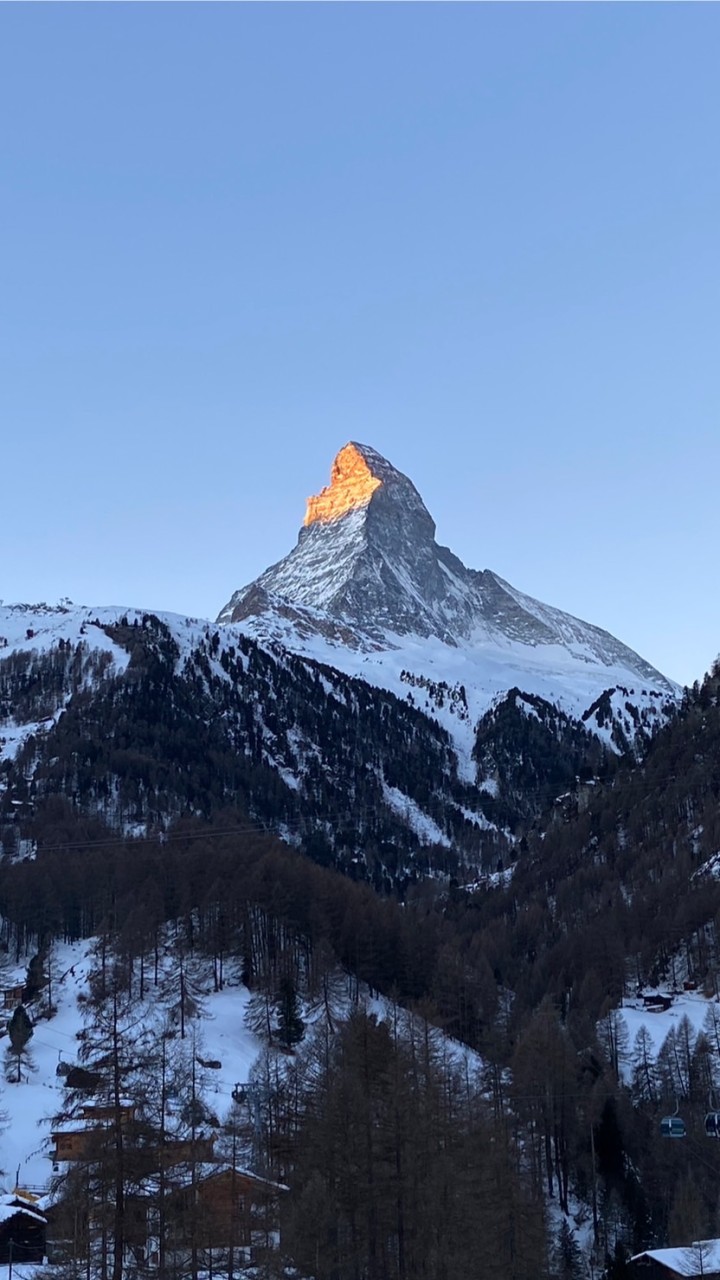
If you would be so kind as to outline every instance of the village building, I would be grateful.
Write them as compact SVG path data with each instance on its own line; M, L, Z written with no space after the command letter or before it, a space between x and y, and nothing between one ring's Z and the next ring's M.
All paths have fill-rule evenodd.
M51 1140L55 1144L49 1155L56 1167L60 1162L90 1160L96 1158L101 1147L107 1139L108 1130L112 1129L115 1121L116 1109L114 1105L100 1102L94 1102L82 1105L79 1118L55 1125L51 1132ZM131 1100L122 1100L119 1109L120 1124L124 1126L129 1125L135 1118L136 1107Z
M109 1099L105 1091L81 1101L70 1118L53 1126L51 1156L58 1181L52 1204L47 1208L50 1258L75 1264L108 1249L113 1227L112 1184L120 1131L125 1171L130 1177L123 1208L123 1246L132 1265L153 1268L165 1262L174 1268L213 1272L220 1265L263 1256L279 1246L280 1198L286 1186L215 1157L215 1131L199 1130L190 1136L158 1131L144 1124L136 1102L128 1096L117 1104Z
M47 1216L41 1212L36 1198L24 1192L16 1191L0 1196L0 1265L28 1263L42 1263L46 1255Z
M642 1280L695 1280L702 1277L706 1280L718 1280L720 1276L720 1240L712 1239L697 1242L688 1246L647 1250L633 1257L629 1264L632 1274Z
M230 1259L250 1261L276 1249L279 1243L280 1199L287 1187L250 1171L219 1162L177 1164L163 1178L164 1258L170 1269L214 1272ZM77 1263L109 1245L104 1228L112 1224L112 1207L99 1198L83 1202L77 1181L62 1188L48 1212L48 1250L52 1261L71 1260ZM145 1177L126 1198L124 1210L124 1247L133 1264L152 1269L160 1264L159 1217L160 1176L157 1171Z
M50 1134L54 1146L49 1153L56 1171L61 1163L87 1162L97 1160L112 1141L114 1129L114 1108L84 1108L81 1117L55 1126ZM140 1157L148 1171L159 1167L168 1168L186 1161L212 1162L214 1158L215 1133L201 1133L192 1138L166 1137L164 1141L138 1142L131 1146L136 1158ZM129 1104L121 1110L121 1124L125 1130L135 1120L135 1108Z
M288 1190L286 1186L247 1170L225 1163L197 1165L180 1180L176 1180L168 1198L175 1248L195 1245L205 1256L209 1265L211 1253L224 1253L233 1248L273 1248L278 1242L281 1195Z
M117 1113L119 1113L121 1124L127 1124L135 1118L136 1107L132 1099L121 1099L118 1105L111 1101L94 1101L81 1104L80 1116L83 1120L103 1122L114 1122Z

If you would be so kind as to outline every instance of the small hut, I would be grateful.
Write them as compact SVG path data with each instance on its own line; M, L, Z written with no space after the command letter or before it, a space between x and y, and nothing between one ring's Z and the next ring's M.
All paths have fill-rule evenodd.
M23 996L25 989L25 982L20 982L2 989L2 1008L5 1010L14 1010L17 1006L23 1002Z

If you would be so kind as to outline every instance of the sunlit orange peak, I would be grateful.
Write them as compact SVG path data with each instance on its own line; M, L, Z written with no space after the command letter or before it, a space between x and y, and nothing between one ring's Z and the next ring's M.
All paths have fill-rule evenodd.
M334 460L331 472L331 483L318 494L308 499L304 522L305 526L318 522L328 522L337 519L351 510L366 506L375 491L383 482L372 473L367 462L356 446L351 443L343 447Z

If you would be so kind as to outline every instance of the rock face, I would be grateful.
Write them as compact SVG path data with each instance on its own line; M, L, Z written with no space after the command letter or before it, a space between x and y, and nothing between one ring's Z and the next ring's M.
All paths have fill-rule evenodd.
M434 638L452 647L507 650L508 642L534 650L558 646L575 664L606 667L670 691L673 686L647 662L607 632L522 594L490 570L473 571L435 540L435 524L411 481L368 445L348 443L333 462L330 485L308 501L306 517L295 549L251 584L236 592L219 615L218 622L241 622L270 613L293 619L302 634L311 631L330 637L340 627L357 647L369 649L403 647L403 637Z
M325 611L331 618L378 636L387 632L437 634L452 642L447 622L437 610L448 589L438 561L434 523L412 483L370 447L352 442L339 451L332 468L331 484L309 502L297 545L289 555L235 595L221 613L218 621L239 621L258 612L258 604L297 605Z
M367 506L373 494L382 484L380 477L373 472L361 448L350 442L338 454L334 461L331 472L331 483L317 495L308 499L304 525L308 526L318 522L333 521L354 509Z

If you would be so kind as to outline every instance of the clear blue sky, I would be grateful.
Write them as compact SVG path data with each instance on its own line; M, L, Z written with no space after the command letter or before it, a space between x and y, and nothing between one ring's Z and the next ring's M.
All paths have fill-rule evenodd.
M308 494L325 484L333 455L350 438L371 444L413 478L438 524L438 537L474 568L493 568L519 588L610 629L677 680L699 677L720 649L720 599L716 569L720 527L720 147L720 8L716 5L271 5L111 4L0 5L0 388L3 549L0 597L132 604L214 617L231 593L293 546Z

